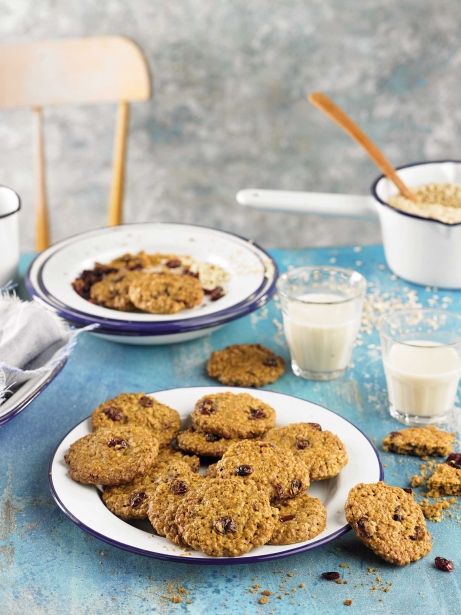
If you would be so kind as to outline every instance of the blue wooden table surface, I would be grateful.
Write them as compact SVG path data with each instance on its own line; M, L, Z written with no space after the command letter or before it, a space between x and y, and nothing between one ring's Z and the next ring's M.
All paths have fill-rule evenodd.
M103 400L122 391L153 391L169 387L214 384L204 373L204 363L212 350L236 342L260 342L289 358L280 325L280 313L274 300L267 307L202 339L168 347L131 347L103 341L89 334L82 335L68 364L48 389L17 417L1 428L0 519L0 614L82 614L117 613L140 615L146 613L199 613L216 614L271 613L407 613L451 615L461 612L461 527L458 514L439 523L428 523L434 539L433 551L426 558L404 568L391 567L377 558L357 541L351 532L323 548L281 560L257 565L219 566L199 566L164 562L135 555L113 548L82 532L56 507L49 493L47 475L48 461L61 437ZM388 416L386 393L376 331L364 334L354 351L353 366L340 380L320 383L301 380L289 372L268 388L319 402L355 423L379 445L383 435L400 426ZM385 298L388 305L399 299L461 311L461 292L447 292L413 286L396 279L384 265L382 250L379 246L289 251L272 250L282 269L303 264L334 264L358 269L369 279L372 293L389 293ZM419 460L381 453L387 482L406 487L410 475L418 471ZM454 573L442 573L432 566L435 554L454 560L456 568ZM347 583L337 584L321 580L322 571L339 570ZM262 590L271 591L267 605L258 603ZM173 603L172 596L180 596L183 602ZM342 604L348 599L352 600L350 607ZM23 271L29 259L23 258Z

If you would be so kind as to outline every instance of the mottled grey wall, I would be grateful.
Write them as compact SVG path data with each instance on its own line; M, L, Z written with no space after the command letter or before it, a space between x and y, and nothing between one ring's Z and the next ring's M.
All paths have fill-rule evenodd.
M458 157L461 128L461 8L459 0L71 0L0 0L0 36L3 41L121 33L134 39L145 50L154 76L154 98L150 103L133 105L129 154L126 212L126 221L153 220L189 221L213 225L250 235L267 245L299 246L376 240L380 236L374 223L253 212L239 208L234 201L235 192L244 186L356 193L365 192L376 171L359 149L304 100L306 91L326 90L362 124L396 164L439 157ZM47 155L49 163L49 187L55 239L105 223L115 108L105 106L64 108L47 112ZM17 189L23 197L22 239L24 247L32 247L33 217L32 131L29 114L23 111L0 112L0 181Z

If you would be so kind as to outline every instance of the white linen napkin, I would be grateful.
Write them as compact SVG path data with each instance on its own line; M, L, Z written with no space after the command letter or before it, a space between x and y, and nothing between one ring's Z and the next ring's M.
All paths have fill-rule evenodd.
M30 301L24 302L8 292L0 292L0 404L4 401L7 394L13 388L41 373L48 371L70 354L75 344L77 335L82 331L94 328L93 326L78 330L72 330L67 323L37 301Z

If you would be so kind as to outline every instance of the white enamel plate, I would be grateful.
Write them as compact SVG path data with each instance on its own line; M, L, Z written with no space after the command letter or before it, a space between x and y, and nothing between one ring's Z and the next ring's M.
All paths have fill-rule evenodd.
M193 387L160 391L153 394L159 401L177 409L183 419L187 418L196 400L204 395L225 391L238 392L248 392L274 407L277 413L277 425L284 425L294 422L317 422L326 430L336 433L345 444L350 461L337 478L314 483L308 492L325 503L327 511L327 527L321 534L311 540L291 545L265 545L238 557L210 557L197 551L183 549L171 543L165 538L154 535L147 524L133 524L123 521L111 513L103 504L96 487L82 485L70 479L64 457L67 450L74 441L90 432L90 420L86 419L69 432L60 443L50 462L49 478L52 495L63 512L84 531L114 546L142 555L187 563L214 564L225 564L255 562L279 558L305 551L324 545L347 532L349 528L344 515L344 506L349 490L359 482L375 482L383 478L383 469L376 450L368 438L350 422L326 408L302 399L269 391L227 387Z
M98 328L95 334L124 343L149 344L161 344L184 341L207 334L226 323L250 313L264 305L274 293L277 276L277 266L270 255L251 241L227 232L200 226L164 223L144 223L105 228L80 234L57 243L38 255L31 265L26 276L26 286L31 295L37 297L61 316L77 326L97 324ZM228 272L229 278L225 285L225 295L217 301L204 300L202 306L171 315L151 314L136 312L122 312L91 303L77 294L72 287L72 281L85 269L92 268L96 262L106 263L126 252L136 253L141 250L191 256L199 262L219 265Z

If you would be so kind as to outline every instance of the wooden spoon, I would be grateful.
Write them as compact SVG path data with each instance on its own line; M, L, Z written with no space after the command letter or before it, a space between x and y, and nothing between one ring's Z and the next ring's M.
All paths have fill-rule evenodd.
M326 95L320 92L314 92L308 96L308 100L315 106L328 116L331 120L337 124L366 151L369 156L383 173L398 189L402 195L412 201L416 201L416 196L401 179L392 165L378 148L371 140L347 114L340 108Z

